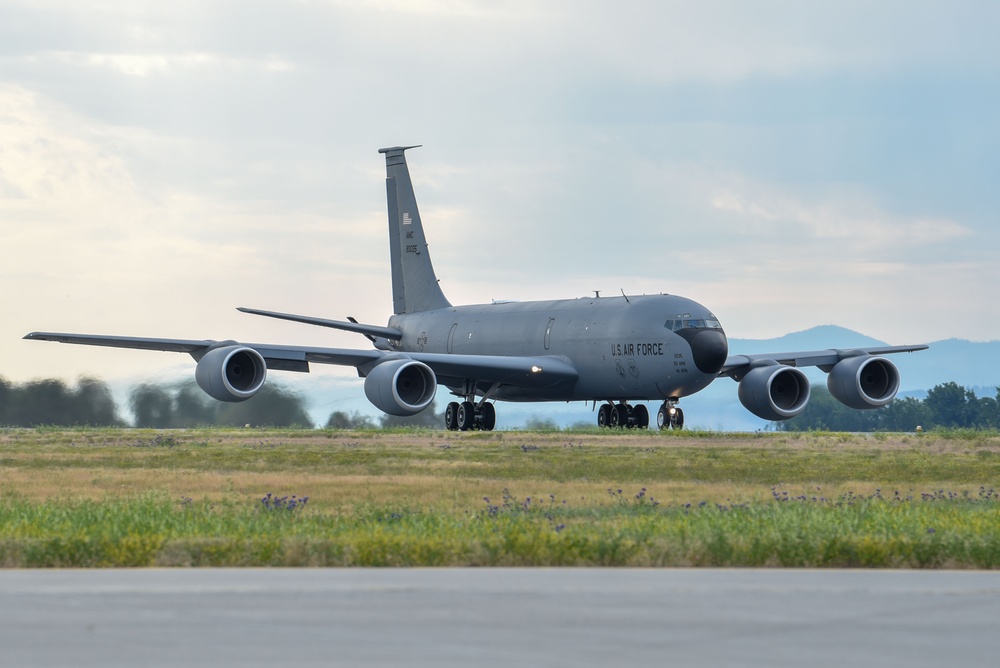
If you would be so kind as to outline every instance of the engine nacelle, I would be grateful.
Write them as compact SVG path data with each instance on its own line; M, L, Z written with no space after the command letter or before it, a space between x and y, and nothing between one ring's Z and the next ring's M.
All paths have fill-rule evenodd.
M865 355L845 359L837 363L830 372L827 379L828 388L832 396L848 407L861 410L876 409L889 403L895 396L899 388L900 380L898 371L894 364L883 358Z
M408 359L399 359L384 362L376 366L367 374L364 387L366 395L370 402L385 413L402 417L414 415L428 406L434 399L437 387L436 376L427 364Z
M797 416L805 409L811 394L810 384L806 376L800 369L786 365L774 364L756 368L747 373L739 383L738 394L740 401L747 410L765 420L785 420Z
M232 402L244 401L255 395L262 387L266 378L266 364L262 356L251 348L238 345L229 345L209 350L197 363L195 377L198 385L210 396L219 401Z

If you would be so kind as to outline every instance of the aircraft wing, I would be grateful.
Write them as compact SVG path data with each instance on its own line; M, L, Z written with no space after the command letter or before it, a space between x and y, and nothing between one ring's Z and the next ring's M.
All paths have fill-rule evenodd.
M312 362L353 366L358 366L379 360L386 353L376 350L363 350L274 345L270 344L239 343L235 341L195 340L179 339L110 336L44 332L35 332L25 335L24 339L53 341L65 343L157 351L188 353L197 361L211 348L218 345L242 345L255 350L263 357L269 369L308 372L308 363Z
M738 380L757 362L770 362L798 367L810 366L821 367L833 366L843 359L867 354L877 356L889 354L926 350L928 345L910 345L908 346L892 346L844 349L832 349L813 351L785 352L729 356L719 375L731 377Z
M525 387L546 387L560 382L575 381L578 375L576 369L566 360L553 356L524 357L388 352L374 349L368 350L248 343L225 341L111 336L45 332L33 332L23 338L96 346L188 353L197 361L211 348L218 345L241 345L256 350L264 359L269 369L308 372L309 362L369 368L384 359L413 359L427 364L440 379L453 379L460 382L466 378Z
M52 341L56 342L98 346L160 351L193 353L201 350L205 350L217 342L209 340L196 340L129 337L42 332L31 332L23 339Z

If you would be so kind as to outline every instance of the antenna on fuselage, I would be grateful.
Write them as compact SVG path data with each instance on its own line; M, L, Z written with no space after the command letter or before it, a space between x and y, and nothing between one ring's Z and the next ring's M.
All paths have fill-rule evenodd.
M627 303L630 303L630 301L624 291L624 289L621 289L621 292Z

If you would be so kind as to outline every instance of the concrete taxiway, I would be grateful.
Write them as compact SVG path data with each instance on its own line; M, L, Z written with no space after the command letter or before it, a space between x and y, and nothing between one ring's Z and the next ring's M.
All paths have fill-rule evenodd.
M615 666L624 664L698 666L888 666L995 665L1000 659L1000 574L986 572L773 570L489 569L247 569L143 570L0 570L0 665L7 666L391 666Z

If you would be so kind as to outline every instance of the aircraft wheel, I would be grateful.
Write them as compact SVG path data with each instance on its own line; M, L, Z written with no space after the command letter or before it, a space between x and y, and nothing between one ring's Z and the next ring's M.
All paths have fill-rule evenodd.
M684 415L682 409L676 408L675 412L672 416L670 423L672 429L679 430L683 429L684 423Z
M598 427L610 427L612 407L608 404L602 404L598 412Z
M481 406L481 429L485 431L490 431L494 430L496 422L496 410L494 404L486 402Z
M678 430L682 429L684 424L684 415L682 409L675 406L671 408L664 402L659 409L657 415L657 427L661 430L668 428Z
M635 428L646 429L649 427L649 415L647 407L643 404L639 404L633 407L633 419Z
M453 431L458 429L458 416L459 404L456 402L450 402L447 406L445 412L445 419L446 429Z
M622 428L628 425L628 407L624 404L619 404L611 408L611 415L610 426L613 427Z
M460 403L457 412L458 429L461 431L467 431L473 428L475 421L475 407L473 403L468 401Z
M659 407L656 418L657 428L660 430L662 430L668 426L668 419L666 405L664 404Z

